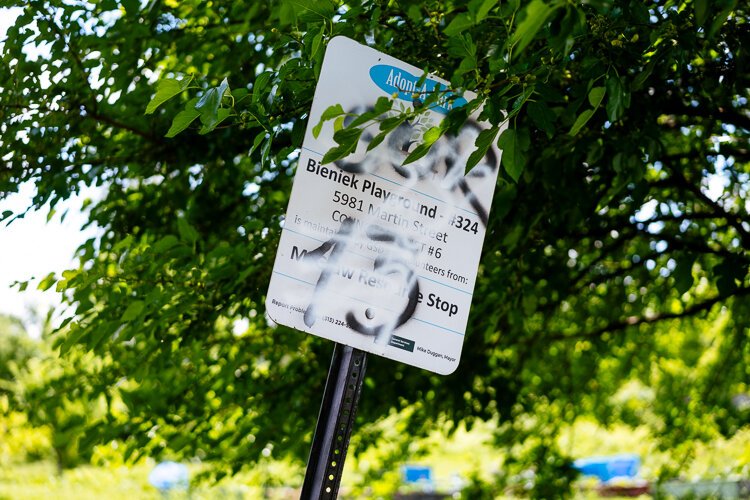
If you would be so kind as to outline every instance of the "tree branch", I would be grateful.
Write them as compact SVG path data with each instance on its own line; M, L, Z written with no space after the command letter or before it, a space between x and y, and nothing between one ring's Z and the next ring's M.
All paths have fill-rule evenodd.
M750 248L750 233L746 231L742 224L743 220L739 215L730 212L720 204L716 202L706 195L699 187L688 181L681 171L673 166L670 162L665 162L672 173L672 177L678 186L690 192L700 201L713 209L714 213L720 214L738 233L745 248Z
M631 316L609 324L601 328L591 331L573 335L561 333L556 333L540 337L531 338L531 340L541 340L550 342L587 339L599 337L607 333L612 333L624 330L629 327L636 326L643 324L652 324L667 320L689 317L702 312L710 310L714 305L734 297L741 297L750 295L750 287L742 287L731 293L725 294L720 294L704 301L686 308L681 312L676 313L668 312L659 313L649 316Z
M132 126L118 121L110 117L91 110L84 105L82 105L86 113L85 115L78 113L82 118L91 118L107 124L119 129L126 130L134 134L153 142L158 142L159 138L153 135L136 128ZM31 105L15 104L0 104L0 109L17 109L25 111L43 111L49 113L58 113L69 114L75 110L67 109L52 109L48 106L40 105L36 108L30 108Z
M720 107L716 108L702 105L694 107L688 106L681 102L674 100L664 103L664 110L665 114L681 115L695 118L716 119L724 123L729 123L744 129L750 131L750 117L731 108Z

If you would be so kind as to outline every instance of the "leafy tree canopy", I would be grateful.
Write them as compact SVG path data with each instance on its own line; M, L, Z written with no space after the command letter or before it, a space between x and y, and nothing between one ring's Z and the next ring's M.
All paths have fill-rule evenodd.
M748 423L749 413L730 402L746 390L750 371L748 171L750 11L738 0L440 1L381 1L275 0L267 2L5 0L24 9L6 39L0 69L0 193L13 192L25 180L37 184L34 206L54 205L89 184L106 188L106 197L90 206L90 220L104 231L79 248L80 266L42 283L62 290L75 311L55 337L62 352L83 349L99 354L105 365L96 375L110 411L90 425L89 436L127 441L132 452L220 458L234 470L257 459L265 448L279 454L306 454L331 349L330 343L267 323L263 303L295 164L327 41L338 34L350 37L448 79L454 87L475 90L492 125L510 117L510 128L497 139L504 153L461 365L455 375L442 377L372 358L359 416L362 423L411 405L411 433L438 420L452 424L490 418L510 426L504 442L529 435L540 443L530 457L541 466L547 462L555 428L585 412L605 420L640 417L612 397L627 380L658 387L652 422L669 443L700 435L697 416L729 435Z
M7 391L7 385L15 378L14 371L23 366L32 358L39 354L38 345L28 336L22 322L17 318L10 316L0 314L0 394Z

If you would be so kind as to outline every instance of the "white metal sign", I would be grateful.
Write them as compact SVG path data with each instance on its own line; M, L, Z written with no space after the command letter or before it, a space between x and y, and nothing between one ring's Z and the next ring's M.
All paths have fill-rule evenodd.
M443 136L434 143L429 153L418 161L403 166L404 158L422 141L423 132L439 123L451 107L466 104L465 98L447 95L445 82L433 77L422 78L422 70L347 38L339 37L330 40L317 86L267 296L267 313L273 321L372 353L446 375L457 368L464 339L483 240L500 161L500 153L493 145L468 175L463 174L469 156L475 149L475 139L485 127L471 118L458 136ZM416 98L423 102L429 92L442 92L442 97L418 120L402 123L378 146L366 152L367 143L378 133L377 125L365 130L355 154L329 164L320 164L324 154L338 144L333 139L335 120L326 121L316 137L313 130L325 110L336 104L355 115L372 108L380 96L394 98L394 109L412 106Z

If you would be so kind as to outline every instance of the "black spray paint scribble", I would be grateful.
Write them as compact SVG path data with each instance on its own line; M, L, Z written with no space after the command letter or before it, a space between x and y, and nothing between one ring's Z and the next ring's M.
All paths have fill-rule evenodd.
M419 249L416 243L412 240L374 224L366 227L365 231L367 239L381 244L390 249L375 259L373 269L375 275L383 277L400 275L403 281L407 302L401 311L390 311L378 310L377 314L369 307L362 311L349 310L346 314L346 323L349 328L362 334L375 337L377 343L388 343L392 332L411 318L417 307L419 291L419 282L410 261L415 257ZM318 319L317 308L319 302L330 292L329 288L331 280L338 268L341 256L350 244L358 239L354 234L357 230L356 220L351 218L342 222L340 229L333 237L315 249L306 253L305 260L322 263L321 272L315 287L313 297L304 314L304 323L311 328Z
M475 141L482 128L475 120L469 120L458 135L442 135L424 157L408 165L403 165L404 160L416 145L420 134L413 124L403 123L387 136L384 144L366 153L367 144L375 137L367 128L361 135L356 154L333 163L342 170L354 174L375 173L382 168L392 169L404 179L404 189L426 179L432 179L448 193L464 197L476 212L482 224L487 227L488 209L470 188L469 179L494 178L499 163L497 154L490 148L481 160L468 174L464 175L468 158L476 148ZM394 331L408 321L414 314L418 304L420 285L414 266L420 246L411 239L375 224L361 224L351 217L341 222L340 229L332 238L313 250L307 252L305 260L322 264L311 302L304 313L304 323L311 328L318 318L318 305L323 299L331 300L331 280L337 271L341 257L350 246L362 240L377 242L390 249L374 260L373 273L383 277L401 276L406 303L400 311L377 310L377 318L372 308L364 307L360 310L349 310L346 314L346 325L357 333L375 337L377 343L388 344ZM353 110L347 121L352 121L351 117L367 110L361 108Z
M488 222L488 210L471 189L467 180L473 178L483 178L489 175L494 175L499 163L497 154L490 147L484 156L466 176L465 167L472 152L476 149L475 142L476 138L483 129L476 121L470 119L464 125L458 135L445 134L436 141L424 157L408 165L402 165L410 151L417 143L418 133L413 124L405 122L388 135L385 142L387 147L381 147L364 154L364 158L359 161L345 159L334 162L337 167L349 173L374 173L380 168L391 168L407 181L407 185L435 175L439 178L441 187L451 193L460 192L476 212L482 224L486 227ZM374 135L366 128L361 135L355 156L361 156ZM344 122L345 126L354 116L367 109L354 109Z

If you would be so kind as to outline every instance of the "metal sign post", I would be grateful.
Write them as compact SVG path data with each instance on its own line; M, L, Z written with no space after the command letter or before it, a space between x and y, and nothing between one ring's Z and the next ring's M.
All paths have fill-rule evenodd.
M314 434L301 495L301 500L333 499L337 498L345 460L363 382L366 365L366 352L336 342L334 349L317 424Z

